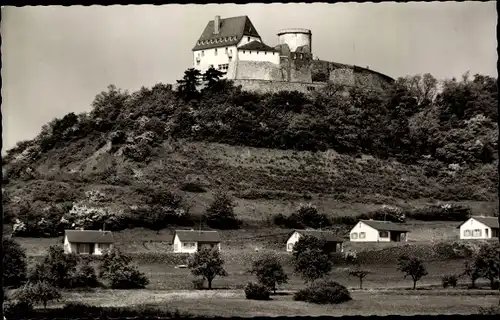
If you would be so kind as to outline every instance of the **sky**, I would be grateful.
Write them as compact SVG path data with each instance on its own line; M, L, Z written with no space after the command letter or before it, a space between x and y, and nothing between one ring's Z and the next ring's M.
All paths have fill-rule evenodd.
M3 139L2 154L19 141L34 138L45 123L71 112L79 113L91 110L91 104L95 96L112 84L132 92L143 86L150 87L157 83L175 83L192 64L192 49L208 22L218 15L222 18L245 15L249 17L265 43L271 46L277 45L277 31L286 28L306 28L312 31L312 52L319 59L367 67L395 78L409 75L430 73L439 79L458 77L468 71L497 77L496 27L497 17L495 2L454 2L450 2L305 4L189 5L84 6L2 7L1 35L2 39L2 111Z

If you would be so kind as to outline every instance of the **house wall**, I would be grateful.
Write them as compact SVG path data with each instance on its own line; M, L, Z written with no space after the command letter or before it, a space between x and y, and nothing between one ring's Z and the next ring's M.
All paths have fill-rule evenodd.
M287 241L286 246L286 251L288 252L292 252L293 250L293 245L299 240L301 236L298 232L294 232Z
M246 50L238 49L238 60L241 61L265 61L273 63L277 65L278 65L280 60L279 53L277 52L258 51L252 50Z
M211 49L193 51L193 67L197 69L202 73L209 69L209 65L213 65L214 69L218 69L218 66L224 64L229 64L230 62L229 54L232 53L232 57L231 61L235 60L237 55L237 51L236 46L230 46L226 47L222 47ZM197 63L197 57L201 58L200 59L200 64ZM227 53L225 52L227 47ZM217 54L215 53L217 49Z
M360 221L357 225L356 224L350 232L350 241L353 242L388 242L390 241L390 237L385 238L381 238L380 239L378 230L375 229ZM361 233L364 232L365 234L364 238L360 238L360 233ZM357 233L357 238L353 238L353 233Z
M489 227L478 221L472 218L471 218L460 227L460 239L488 239L492 238L492 232L493 230Z
M69 253L76 252L76 246L75 244L71 245L68 240L66 235L64 238L64 246L63 244L64 249L64 253Z
M174 239L174 252L179 253L193 253L197 251L198 249L198 244L195 242L191 242L195 245L191 247L186 247L186 243L181 241L180 240L177 235L176 235Z
M104 254L104 250L108 248L102 247L106 245L107 244L104 244L96 243L95 246L94 255L100 255ZM109 244L109 249L110 251L113 247L113 244Z

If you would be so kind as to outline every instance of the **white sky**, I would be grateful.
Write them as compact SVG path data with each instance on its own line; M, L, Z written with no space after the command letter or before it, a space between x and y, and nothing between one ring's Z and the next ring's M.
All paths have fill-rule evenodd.
M2 83L3 150L13 147L17 141L33 138L40 131L41 126L55 117L61 117L70 112L89 111L93 98L110 84L131 91L137 90L142 86L150 87L159 82L174 83L192 63L192 48L208 22L218 15L222 18L243 15L248 15L266 44L273 46L278 42L276 34L279 29L292 27L312 29L312 53L324 60L366 66L395 78L402 76L429 72L439 79L457 77L468 71L497 77L496 28L497 18L495 2L372 3L310 4L188 5L94 6L11 7L3 8L1 25L2 43Z

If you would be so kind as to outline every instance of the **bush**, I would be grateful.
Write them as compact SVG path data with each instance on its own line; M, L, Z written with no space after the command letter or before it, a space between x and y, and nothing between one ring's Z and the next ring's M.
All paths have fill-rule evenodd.
M450 286L454 288L456 287L458 281L458 277L455 275L446 275L442 277L442 284L443 288L448 288L446 287Z
M29 280L32 282L47 282L59 288L65 288L69 287L71 279L71 275L75 273L78 262L78 257L74 254L65 254L62 248L54 245L49 247L49 252L42 262L36 264L29 274Z
M99 286L99 281L97 280L97 276L94 268L93 268L86 260L75 273L71 275L69 283L69 288L94 288Z
M111 288L118 289L131 289L144 288L149 282L146 276L138 270L137 266L131 264L132 259L116 248L111 249L104 254L99 267L99 277L108 281Z
M294 298L295 301L302 301L319 304L336 304L348 301L352 299L349 292L347 288L331 280L327 280L321 279L322 280L317 280L312 283L306 288L299 291L295 293Z
M29 282L15 292L14 296L16 300L22 303L28 304L33 303L42 303L45 309L48 302L54 300L60 300L62 296L61 295L57 288L52 285L48 282L44 281L40 281L36 282Z
M197 279L193 279L192 281L194 289L199 290L205 289L204 288L205 279L203 278L195 278Z
M244 292L245 290L245 295L247 299L258 300L269 300L270 295L269 290L266 286L259 284L251 282L249 282L245 287Z

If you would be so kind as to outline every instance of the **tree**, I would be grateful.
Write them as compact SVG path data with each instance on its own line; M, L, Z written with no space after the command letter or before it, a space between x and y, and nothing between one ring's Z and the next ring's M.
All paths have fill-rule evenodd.
M289 220L293 222L297 227L302 227L302 228L306 227L319 228L328 226L331 224L327 216L318 212L317 208L311 204L301 204L296 211L290 215Z
M193 275L197 276L201 276L207 280L208 284L208 289L212 289L212 283L213 279L217 276L227 276L227 273L223 267L225 261L221 258L220 253L216 248L212 249L208 248L203 248L191 256L189 260L188 267L191 271Z
M62 296L56 287L52 286L49 282L45 281L39 281L35 282L29 282L15 292L14 297L17 300L22 303L26 303L29 305L32 303L42 303L45 309L47 305L47 302L54 300L60 300Z
M474 268L473 264L468 261L465 261L464 266L464 270L462 274L460 275L464 276L468 276L469 277L471 281L471 285L470 288L476 288L476 280L480 278L480 274L479 274L477 269L475 268Z
M421 260L415 257L401 256L398 260L398 264L397 269L405 274L404 279L408 276L412 277L413 283L413 289L416 290L416 284L422 277L427 275L428 273L426 269Z
M205 83L205 87L203 91L204 92L208 91L209 92L215 92L222 88L221 87L221 79L226 73L216 69L212 67L210 67L203 75L203 80Z
M363 280L366 276L370 274L370 272L362 269L358 266L356 269L350 270L349 271L349 276L353 276L359 278L359 284L361 290L362 288L362 284Z
M27 268L26 255L25 251L21 246L21 245L12 239L3 237L2 241L3 261L3 287L18 287L26 280L27 272Z
M78 257L74 254L65 254L62 248L55 246L49 246L48 255L44 258L43 262L37 264L31 272L29 277L31 282L32 281L46 282L59 288L64 288L69 286L71 279L71 275L75 273L78 262Z
M332 265L330 254L330 250L328 248L327 242L311 236L302 236L293 248L293 263L295 272L301 274L302 278L307 282L313 281L323 277L331 271Z
M493 243L495 244L486 244L481 247L478 252L474 260L473 267L476 271L479 276L488 279L490 282L491 289L494 289L495 281L498 281L499 276L500 272L500 246L498 242Z
M268 255L258 260L254 261L253 266L250 272L256 275L258 282L263 285L270 289L272 289L275 294L276 292L276 285L287 283L288 277L285 273L279 260L275 255Z
M179 85L177 90L181 97L186 100L191 100L198 97L199 93L197 88L201 83L200 78L202 73L198 70L193 68L189 68L191 69L186 70L182 79L176 81Z
M101 263L99 266L99 277L108 281L111 287L117 289L128 289L143 288L150 282L145 275L139 271L136 265L131 264L132 260L130 257L124 254L118 248L113 248L105 253Z
M235 205L231 197L227 193L219 192L215 195L213 202L206 210L203 217L204 219L210 227L220 229L237 229L239 226L239 222L236 217L234 213L234 209Z

